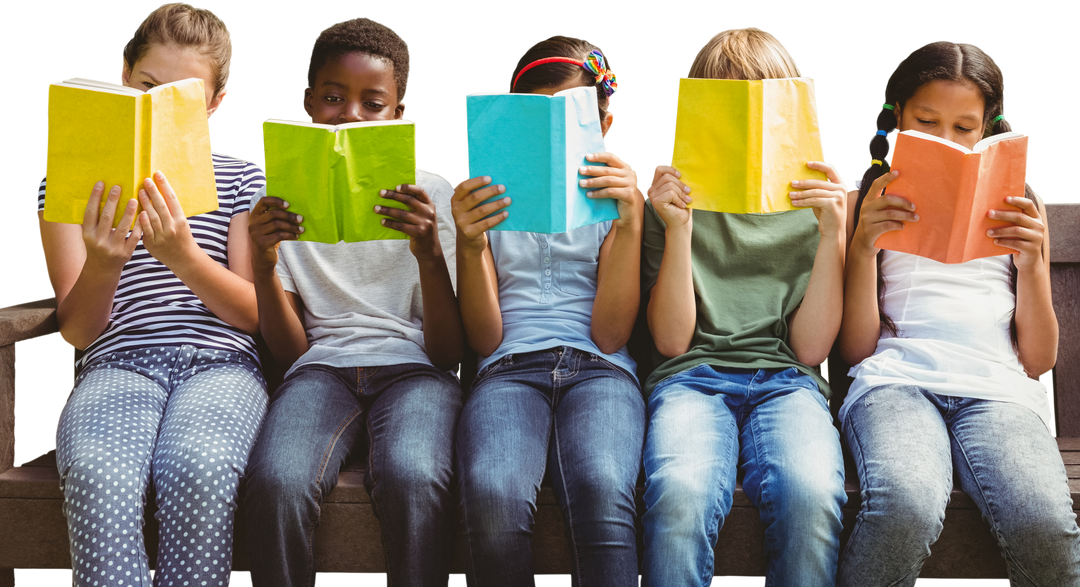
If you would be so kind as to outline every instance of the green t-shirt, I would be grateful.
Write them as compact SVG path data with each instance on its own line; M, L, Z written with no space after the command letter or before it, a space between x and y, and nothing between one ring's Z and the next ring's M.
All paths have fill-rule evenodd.
M827 383L816 370L799 362L788 344L788 319L800 304L806 291L820 238L817 221L811 209L765 214L730 214L694 210L691 250L692 275L697 307L697 320L689 351L675 358L664 357L653 348L654 370L645 382L646 395L663 379L704 363L719 367L752 369L794 367L815 379L821 392L827 397L831 394ZM649 292L656 283L665 247L665 226L649 201L645 211L642 264L643 292Z

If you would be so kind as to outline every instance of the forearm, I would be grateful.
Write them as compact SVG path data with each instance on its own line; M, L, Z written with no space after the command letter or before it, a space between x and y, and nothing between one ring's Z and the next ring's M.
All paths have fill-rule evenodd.
M307 338L303 323L289 302L289 294L285 292L276 271L271 270L255 271L253 288L257 302L257 317L260 331L275 360L286 370L308 350Z
M1048 271L1043 263L1027 271L1019 271L1017 276L1015 317L1018 352L1022 364L1028 375L1034 378L1049 370L1055 365L1059 332L1056 316L1053 306Z
M57 320L60 332L64 339L78 349L83 350L96 340L107 327L112 311L113 303L121 272L114 269L94 267L88 262L83 265L81 273L69 292L65 296L58 292Z
M597 293L592 310L591 332L592 340L603 353L608 354L616 352L624 346L630 338L637 315L640 301L640 274L641 230L640 224L636 227L617 228L611 247L606 256L602 273L598 277Z
M457 300L444 258L441 255L434 259L419 261L421 292L423 303L423 327L425 346L430 359L437 368L450 370L461 361L463 352L463 332Z
M460 313L465 335L471 347L482 356L491 356L502 342L502 322L498 296L498 285L492 254L487 246L480 250L465 249L459 246L457 252L458 298Z
M174 273L218 318L243 331L252 334L259 331L259 316L257 308L255 288L253 284L213 260L200 249L187 261L170 268Z
M692 229L687 225L684 230L670 229L665 233L665 247L656 283L651 292L647 313L649 328L658 351L664 356L673 357L683 354L689 349L696 326L696 301L694 292L691 259L691 243Z
M844 260L845 250L844 235L839 234L829 237L822 237L819 243L809 281L800 308L793 317L788 341L798 360L807 365L820 365L828 356L841 326L844 308Z
M869 251L859 252L857 246L853 246L846 260L843 305L843 315L839 335L839 347L841 355L848 364L854 365L873 354L876 349L881 333L877 288L877 265L876 254Z

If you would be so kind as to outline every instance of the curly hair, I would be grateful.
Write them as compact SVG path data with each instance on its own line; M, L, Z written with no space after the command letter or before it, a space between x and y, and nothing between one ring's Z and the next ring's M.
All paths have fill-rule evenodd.
M231 42L229 33L223 22L209 10L196 8L184 3L163 4L147 16L123 50L123 57L126 65L131 69L145 55L151 45L175 45L182 48L193 48L209 62L213 76L214 92L215 98L223 90L228 79L231 54Z
M409 71L409 54L407 44L390 28L366 18L359 18L335 24L324 30L317 39L313 48L308 73L308 87L314 87L317 72L330 60L351 53L362 53L389 61L393 67L393 72L397 88L398 100L404 99Z

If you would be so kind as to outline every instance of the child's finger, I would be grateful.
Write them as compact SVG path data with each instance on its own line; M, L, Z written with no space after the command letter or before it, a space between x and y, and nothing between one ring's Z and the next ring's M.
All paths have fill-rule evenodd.
M167 213L168 211L160 197L158 199L164 209L158 208L145 189L139 191L139 200L143 207L143 210L147 217L149 224L146 228L146 232L153 236L162 229L161 212Z
M612 153L606 152L600 153L593 153L586 155L586 160L592 162L603 163L611 167L624 168L628 166L623 161Z
M379 195L383 198L390 200L396 201L403 204L412 210L418 210L430 205L430 202L423 202L413 195L404 191L386 190L380 190Z
M506 210L492 216L484 218L476 222L470 224L480 232L485 232L500 223L508 217L508 213Z
M802 180L794 180L790 182L792 187L803 190L817 189L842 192L846 194L847 191L843 185L835 182L823 180L811 179L804 179Z
M162 217L171 216L171 212L165 200L154 181L149 178L145 178L143 186L143 191L148 199L149 207L144 202L144 207L151 208L157 212L157 216Z
M472 209L464 217L466 224L475 224L485 217L489 216L510 205L511 199L508 197Z
M843 182L835 168L830 164L823 162L811 161L807 163L807 167L815 170L824 172L829 181L836 184L843 184Z
M158 171L153 174L153 182L161 195L170 215L175 218L184 216L182 207L174 190L163 172Z
M258 220L262 222L269 222L273 220L282 220L289 223L298 224L302 223L304 216L293 213L277 208L270 208L262 211L258 216L259 216Z
M917 222L919 219L919 215L913 212L896 208L886 208L875 212L868 217L868 220L873 223L877 223L886 220L896 220L904 222Z
M492 179L490 176L481 176L466 180L457 186L453 199L459 200L463 200L476 190L491 183Z
M432 204L432 201L430 197L422 187L410 184L401 184L403 185L396 186L394 191L402 194L406 194L424 204ZM385 190L389 192L392 190Z
M490 198L494 198L506 192L506 187L500 184L500 185L491 186L474 191L462 201L467 210L474 208Z
M595 177L579 180L579 186L585 188L621 187L627 187L627 183L626 178L617 176L604 176L600 177Z
M596 199L597 198L603 199L604 198L619 199L627 196L627 192L621 187L609 187L586 192L587 197Z
M375 205L374 208L374 212L381 215L397 219L409 224L416 225L422 221L422 217L419 215L409 211L391 207Z
M1003 210L990 210L986 215L990 218L1032 228L1036 226L1042 226L1042 222L1039 217L1026 214L1025 211Z
M876 198L873 202L869 202L870 206L869 208L864 205L864 209L871 211L876 209L893 208L914 211L916 207L914 203L900 196L888 194Z
M658 166L655 170L653 183L655 184L662 176L666 174L671 176L676 179L681 178L681 172L674 167L670 166Z
M93 187L84 212L84 219L82 224L84 233L88 231L93 232L97 226L101 209L101 200L104 193L104 181L97 181ZM114 185L114 189L120 187Z
M129 231L132 230L132 226L138 206L136 201L130 199L126 204L125 208L116 229L113 231L112 238L121 240L127 238Z
M987 230L987 235L994 238L1008 238L1031 242L1041 241L1042 235L1036 231L1020 226L1014 225Z
M1028 216L1036 218L1040 217L1037 204L1033 201L1025 197L1016 197L1012 196L1005 198L1005 203L1007 203L1020 209Z
M136 222L130 233L127 237L127 241L125 243L125 250L130 257L144 233L140 222Z
M277 197L266 196L260 199L252 210L252 214L261 214L270 209L276 208L284 210L288 209L290 205L287 201Z
M873 182L870 189L867 193L879 196L883 195L882 193L886 186L894 180L899 174L898 170L893 169L888 173L882 175Z

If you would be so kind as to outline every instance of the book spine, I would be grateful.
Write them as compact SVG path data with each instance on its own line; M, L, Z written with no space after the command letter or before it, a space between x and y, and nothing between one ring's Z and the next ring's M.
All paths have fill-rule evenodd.
M135 134L135 147L134 151L135 157L134 168L136 172L133 184L135 192L131 195L136 196L145 178L151 177L153 172L152 167L153 103L153 95L148 93L137 97L135 101L135 119L136 123Z
M754 80L748 83L747 101L748 123L746 130L747 136L746 160L743 167L746 171L746 189L745 194L752 195L756 201L748 203L746 212L755 212L761 210L769 210L767 203L767 187L762 179L768 175L763 169L766 162L766 145L763 139L765 120L763 113L764 107L764 85L762 81Z
M962 156L959 184L955 198L957 212L949 245L948 262L965 262L973 258L974 247L988 238L981 229L982 220L988 209L980 209L976 204L976 191L978 186L982 157L982 153L969 153Z

